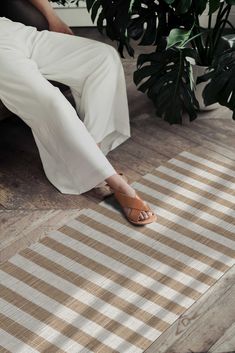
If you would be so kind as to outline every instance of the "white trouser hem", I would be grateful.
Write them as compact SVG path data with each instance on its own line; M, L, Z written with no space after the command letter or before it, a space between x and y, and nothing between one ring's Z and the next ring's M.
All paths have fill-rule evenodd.
M109 134L104 137L100 143L100 148L103 153L105 156L111 151L123 143L132 136L129 134L124 134L116 130L114 130Z
M90 174L88 179L86 180L86 184L77 186L69 188L65 188L49 179L51 178L47 175L45 169L44 171L48 179L54 186L58 190L63 194L79 195L88 191L92 189L100 183L117 172L111 164L106 166L101 170L97 168L92 175ZM101 142L101 148L102 152L106 155L112 150L131 137L128 135L124 135L117 131L113 131L113 132L106 136Z
M90 190L103 181L116 173L115 169L111 166L111 167L107 169L107 168L100 171L96 169L95 171L94 169L94 174L90 175L88 180L86 180L86 184L82 185L79 184L79 187L70 188L66 188L57 184L56 184L52 181L48 175L47 174L47 179L51 182L54 187L63 194L78 195L80 195Z

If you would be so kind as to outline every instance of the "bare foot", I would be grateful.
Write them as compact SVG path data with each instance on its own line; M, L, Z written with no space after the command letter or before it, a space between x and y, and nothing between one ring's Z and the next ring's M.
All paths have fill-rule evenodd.
M106 179L106 181L110 187L114 190L117 190L121 192L126 194L131 197L136 197L140 199L136 194L136 191L122 178L119 174L115 174L110 177ZM155 214L154 213L150 211L144 212L146 211L141 211L139 218L139 220L141 220L148 219L151 215ZM131 210L130 208L124 207L123 209L127 216L128 216ZM145 200L144 203L146 204Z

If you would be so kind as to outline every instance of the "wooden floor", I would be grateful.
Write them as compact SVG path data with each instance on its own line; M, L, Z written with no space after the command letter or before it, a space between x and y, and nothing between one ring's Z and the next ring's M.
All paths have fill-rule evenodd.
M50 184L44 174L36 146L29 128L18 118L14 117L0 123L0 262L4 262L16 252L43 237L51 230L59 227L70 219L79 214L79 210L101 201L94 197L93 191L77 196L61 194ZM108 159L116 169L127 174L131 182L136 181L142 176L182 151L188 151L196 148L201 151L211 151L218 157L235 161L235 124L232 120L232 113L224 108L208 112L202 112L196 121L189 123L186 117L182 126L172 126L156 117L151 102L141 93L137 91L132 81L132 73L135 68L135 60L126 57L123 61L126 76L131 122L131 138L107 155ZM224 352L235 352L235 267L230 270L196 303L165 332L145 353L149 353ZM77 29L77 34L108 42L94 29ZM145 52L150 49L144 48Z

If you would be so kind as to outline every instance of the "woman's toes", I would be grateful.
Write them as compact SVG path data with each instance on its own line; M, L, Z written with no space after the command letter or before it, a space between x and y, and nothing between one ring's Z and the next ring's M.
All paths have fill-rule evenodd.
M154 215L154 212L152 211L141 211L139 216L139 220L141 221L145 220L149 218L153 215ZM123 208L125 212L127 215L128 216L131 211L131 209L127 207L125 207Z
M153 212L151 211L146 211L148 212L143 212L144 216L144 219L146 219L150 218L153 214Z
M148 214L144 211L142 211L141 214L143 218L142 217L143 220L148 218Z

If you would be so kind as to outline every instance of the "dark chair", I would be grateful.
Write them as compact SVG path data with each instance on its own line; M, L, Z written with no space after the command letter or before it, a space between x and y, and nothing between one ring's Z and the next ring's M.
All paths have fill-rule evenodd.
M16 22L20 22L26 25L35 27L39 30L48 30L49 28L48 23L46 19L41 12L36 9L28 0L7 0L3 1L1 0L1 9L0 16L6 17ZM73 98L70 91L69 87L65 85L55 81L50 81L54 86L58 87L65 96L70 102L74 106L75 106ZM12 115L8 110L3 104L0 99L0 121L6 117Z
M48 29L48 23L45 17L34 7L30 1L26 0L7 0L3 1L0 2L2 2L1 6L1 10L2 16L6 17L14 21L24 23L22 24L33 26L40 30Z

